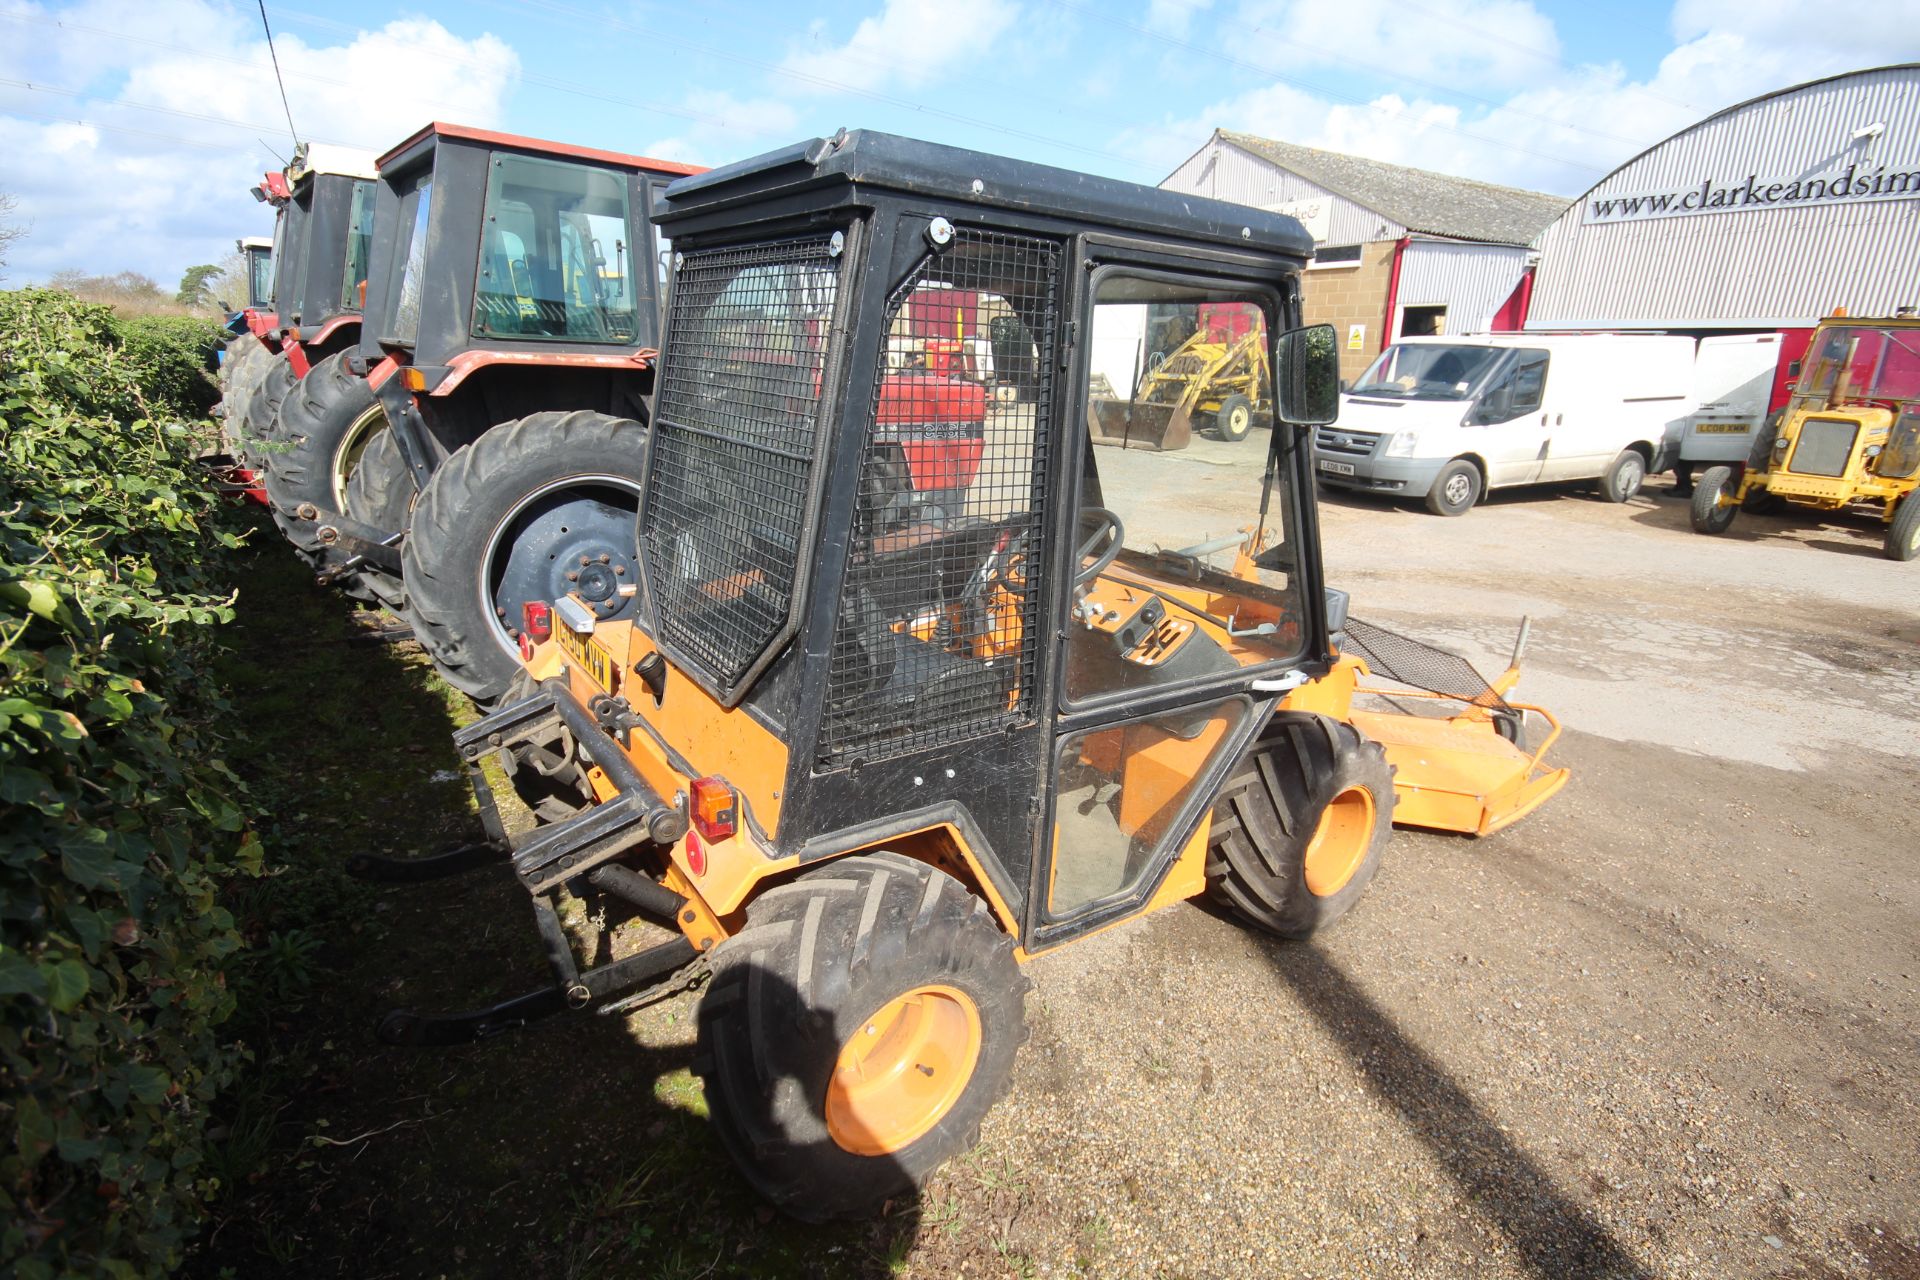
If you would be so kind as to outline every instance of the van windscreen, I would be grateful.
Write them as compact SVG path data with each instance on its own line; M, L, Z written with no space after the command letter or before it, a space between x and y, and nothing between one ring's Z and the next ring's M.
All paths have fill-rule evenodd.
M1425 400L1468 400L1475 397L1506 351L1501 348L1473 345L1418 344L1390 346L1351 388L1351 394Z

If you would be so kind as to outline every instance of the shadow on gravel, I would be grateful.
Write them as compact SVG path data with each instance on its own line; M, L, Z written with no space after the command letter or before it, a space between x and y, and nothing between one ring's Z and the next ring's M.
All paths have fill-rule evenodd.
M906 1196L883 1221L808 1227L775 1214L730 1166L693 1073L692 1001L682 997L627 1018L582 1014L447 1050L387 1047L373 1034L380 1015L397 1005L432 1011L482 1006L539 985L549 975L526 895L503 864L425 885L375 885L349 877L344 864L357 851L417 857L480 835L450 733L474 713L437 679L417 646L379 639L380 616L317 586L262 518L238 569L239 608L218 673L243 725L231 759L258 804L270 875L230 886L222 903L250 944L233 968L240 1009L224 1030L252 1054L239 1079L216 1100L206 1168L221 1189L183 1273L188 1277L512 1280L684 1280L769 1276L867 1280L896 1274L921 1233L917 1199Z
M1395 1105L1419 1138L1479 1210L1490 1217L1536 1274L1548 1280L1651 1280L1651 1274L1600 1225L1557 1187L1551 1177L1521 1150L1442 1067L1402 1032L1393 1017L1370 999L1318 949L1310 945L1268 943L1266 952L1274 967L1325 1030L1337 1037L1378 1095Z

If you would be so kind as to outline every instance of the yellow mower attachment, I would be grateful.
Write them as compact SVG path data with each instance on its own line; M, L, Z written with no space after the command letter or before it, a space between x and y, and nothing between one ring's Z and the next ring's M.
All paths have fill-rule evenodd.
M1342 644L1343 664L1353 663L1356 677L1369 674L1409 689L1356 683L1355 694L1391 704L1412 699L1433 710L1350 709L1347 719L1363 734L1382 745L1395 771L1395 824L1488 836L1529 814L1564 787L1571 770L1546 766L1544 756L1561 732L1558 720L1542 707L1507 701L1505 696L1517 683L1529 626L1523 621L1508 669L1488 684L1465 660L1354 619ZM1525 744L1528 711L1545 721L1546 733L1530 751ZM1455 714L1434 714L1449 702L1460 709Z

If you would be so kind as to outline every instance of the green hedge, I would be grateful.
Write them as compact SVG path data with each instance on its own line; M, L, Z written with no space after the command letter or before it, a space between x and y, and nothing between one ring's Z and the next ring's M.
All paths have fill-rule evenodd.
M222 580L236 538L218 527L218 501L195 462L210 424L179 420L205 398L186 373L208 326L167 322L116 325L108 311L51 291L0 292L0 1127L0 1275L154 1275L172 1268L215 1186L201 1166L208 1105L234 1072L240 1052L215 1030L234 1009L226 969L241 943L217 895L224 880L260 865L241 786L218 758L233 714L197 676L233 603Z
M148 316L113 320L112 329L142 396L156 413L197 419L207 415L220 395L213 374L217 367L217 354L225 338L224 330L207 320L178 316Z

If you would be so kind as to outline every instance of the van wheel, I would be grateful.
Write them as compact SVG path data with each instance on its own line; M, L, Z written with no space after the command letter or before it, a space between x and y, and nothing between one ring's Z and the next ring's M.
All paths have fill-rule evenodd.
M1637 450L1628 449L1621 452L1609 466L1601 479L1600 490L1603 497L1609 502L1624 503L1637 494L1646 478L1646 461Z
M1901 562L1910 561L1920 556L1920 489L1909 493L1896 510L1889 527L1884 548L1886 558Z
M1696 532L1711 534L1724 533L1731 525L1739 507L1729 499L1735 488L1732 469L1726 466L1715 466L1709 468L1698 478L1691 501L1690 514L1692 526Z
M1464 459L1457 459L1444 466L1437 476L1426 498L1426 506L1432 513L1442 516L1460 516L1477 503L1482 493L1483 485L1479 470L1473 463Z

